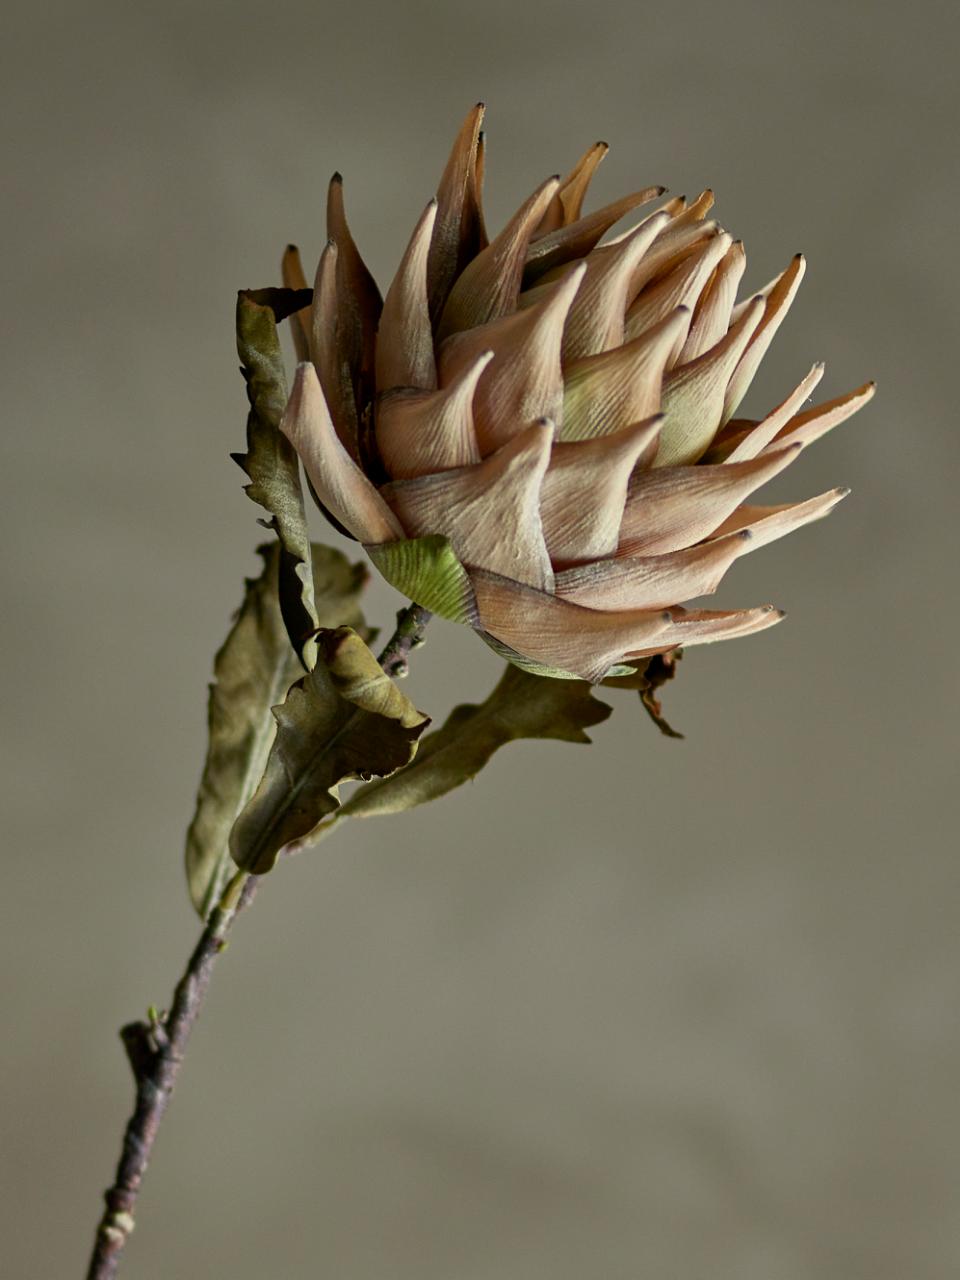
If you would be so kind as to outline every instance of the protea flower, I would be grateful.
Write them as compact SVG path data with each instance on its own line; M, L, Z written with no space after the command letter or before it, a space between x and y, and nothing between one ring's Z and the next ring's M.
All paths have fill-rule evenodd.
M593 213L581 214L585 190L607 147L592 146L568 175L541 183L493 241L487 239L480 197L483 165L482 106L476 107L458 135L435 198L426 206L383 302L346 226L339 174L330 183L328 237L317 271L312 306L292 318L300 363L283 422L323 510L364 546L384 576L414 601L474 628L507 658L533 671L595 682L657 652L755 633L784 616L771 606L723 611L681 606L714 591L734 559L828 513L848 491L837 488L803 502L777 506L748 505L754 491L785 469L808 444L855 412L872 396L873 384L811 409L803 407L824 372L818 363L777 407L759 421L734 417L764 354L792 302L805 267L800 255L770 284L739 302L735 298L745 266L744 246L707 217L714 196L671 200L604 242L615 223L663 194L663 187L645 188ZM283 262L288 285L304 283L294 247Z

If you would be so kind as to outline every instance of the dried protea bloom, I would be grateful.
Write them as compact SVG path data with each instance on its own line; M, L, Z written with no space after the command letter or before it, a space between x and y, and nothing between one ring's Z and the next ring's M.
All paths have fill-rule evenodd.
M734 416L804 274L800 255L760 292L735 300L745 265L744 247L707 216L713 196L671 200L623 233L604 240L616 222L663 194L661 187L644 189L590 214L581 213L585 190L607 147L591 147L567 177L542 182L494 240L488 241L480 201L483 161L480 106L466 118L433 201L426 206L383 302L346 226L339 175L330 184L327 243L317 270L312 306L293 317L300 363L283 423L325 512L362 543L383 575L415 602L477 629L500 653L533 671L597 681L650 654L761 631L783 616L770 606L721 612L681 606L713 591L735 559L827 513L847 492L839 488L794 505L754 506L750 495L788 466L805 446L855 412L872 396L872 385L813 408L803 407L824 372L818 364L782 402L759 422ZM293 248L284 261L288 284L303 284Z

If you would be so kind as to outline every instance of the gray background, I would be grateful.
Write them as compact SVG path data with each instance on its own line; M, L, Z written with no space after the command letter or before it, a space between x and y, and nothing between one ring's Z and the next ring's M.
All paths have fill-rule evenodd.
M566 167L598 136L612 143L594 199L660 180L676 192L718 188L718 217L748 244L748 285L763 283L802 248L809 276L750 398L762 412L823 357L826 396L878 377L878 400L794 466L770 500L850 483L855 495L828 520L738 565L720 597L731 604L778 603L792 616L773 633L689 653L666 707L687 741L662 740L626 694L591 748L527 743L505 751L475 785L411 816L351 826L315 853L284 866L241 926L221 966L151 1168L124 1274L144 1280L202 1276L438 1280L947 1280L960 1266L955 795L956 712L957 26L950 3L504 3L38 3L7 16L4 46L4 721L7 850L0 955L4 987L3 1272L14 1280L79 1275L131 1092L115 1028L167 996L196 930L182 884L181 849L204 747L204 699L209 667L261 535L226 452L241 446L245 405L231 336L234 289L273 282L288 238L316 261L327 175L341 167L356 238L384 281L438 175L458 121L477 97L489 102L488 213L497 224L543 176ZM437 622L409 687L435 718L491 686L498 663L470 634ZM398 599L379 582L369 591L368 616L386 626Z

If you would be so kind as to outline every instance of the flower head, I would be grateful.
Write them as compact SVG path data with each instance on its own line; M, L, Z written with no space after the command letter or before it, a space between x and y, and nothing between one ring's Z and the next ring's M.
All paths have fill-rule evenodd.
M816 364L790 395L758 422L734 416L804 274L800 255L762 290L736 301L745 261L743 246L708 217L713 193L642 212L664 189L647 188L585 215L583 197L606 146L593 145L568 175L541 183L495 238L488 240L481 205L483 158L480 105L460 130L434 200L426 206L383 301L347 230L339 175L329 187L327 242L317 271L311 307L292 318L300 363L281 427L297 449L319 504L336 523L361 542L385 577L419 604L474 627L502 654L533 671L597 681L628 663L682 646L762 631L783 616L770 606L726 611L682 608L682 603L713 592L735 559L829 512L847 491L835 489L803 502L778 506L749 505L752 493L792 463L805 446L858 410L872 396L873 384L813 408L804 408L824 369ZM284 259L288 284L303 282L293 248ZM609 237L611 227L638 210L628 231Z

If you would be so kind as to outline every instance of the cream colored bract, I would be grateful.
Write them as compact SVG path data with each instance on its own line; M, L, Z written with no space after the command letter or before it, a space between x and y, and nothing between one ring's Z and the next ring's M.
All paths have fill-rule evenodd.
M736 301L745 265L744 247L711 219L712 192L636 214L632 228L604 241L614 224L664 194L658 186L639 191L594 213L581 213L585 190L607 147L593 145L566 178L544 181L492 241L486 234L480 198L483 166L482 107L476 107L461 128L435 197L426 207L383 302L346 226L339 175L330 183L328 236L316 275L312 307L292 317L300 363L282 423L326 512L363 544L384 576L419 604L473 627L510 659L540 673L598 681L619 665L682 646L762 631L783 616L770 606L729 611L683 609L682 603L713 592L735 558L826 514L848 491L837 488L804 502L772 507L748 505L749 495L793 462L802 448L861 408L873 393L873 384L811 409L802 408L824 372L817 364L782 403L760 421L734 417L804 275L802 256L762 290ZM287 284L303 285L298 256L292 248L284 259Z

